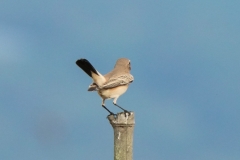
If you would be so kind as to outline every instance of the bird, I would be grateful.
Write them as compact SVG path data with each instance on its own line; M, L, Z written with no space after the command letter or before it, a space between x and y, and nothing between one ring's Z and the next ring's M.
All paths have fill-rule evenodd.
M116 115L108 109L105 105L105 100L108 99L113 99L113 104L123 110L126 115L127 112L130 116L132 114L117 104L117 100L120 96L126 92L129 86L129 84L133 82L134 78L130 73L131 67L130 60L126 58L120 58L117 60L115 65L113 69L108 73L104 75L97 71L87 59L81 58L76 61L77 66L79 66L87 75L91 77L93 81L89 86L88 91L97 91L99 95L102 99L102 104L100 105L110 113L110 115Z

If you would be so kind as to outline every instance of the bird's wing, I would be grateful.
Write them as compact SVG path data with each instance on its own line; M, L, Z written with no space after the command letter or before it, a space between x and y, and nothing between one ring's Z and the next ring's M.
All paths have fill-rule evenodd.
M126 75L122 75L115 77L111 78L100 88L102 89L106 89L113 88L119 86L128 84L132 82L133 82L134 79L132 75L128 74L124 74Z

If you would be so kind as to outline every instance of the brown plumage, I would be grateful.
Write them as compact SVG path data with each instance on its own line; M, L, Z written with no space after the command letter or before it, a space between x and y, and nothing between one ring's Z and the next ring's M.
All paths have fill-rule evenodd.
M104 76L99 73L91 64L88 60L84 59L80 59L76 61L76 64L84 71L93 79L93 83L89 85L88 91L98 91L98 94L101 96L102 100L102 107L104 107L110 114L114 114L106 108L104 103L106 99L114 99L113 104L117 106L126 112L130 113L129 112L118 105L117 104L117 100L122 94L126 92L130 83L133 82L134 79L130 72L131 69L130 60L126 58L121 58L119 59L118 59L114 67L114 69L105 75Z

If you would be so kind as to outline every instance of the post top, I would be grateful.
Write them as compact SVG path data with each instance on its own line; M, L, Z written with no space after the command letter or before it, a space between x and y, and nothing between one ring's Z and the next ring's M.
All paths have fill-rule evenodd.
M124 112L119 112L121 113L117 113L117 115L111 115L107 116L108 119L112 126L133 126L135 124L134 113L135 112L130 112L130 116L129 114Z

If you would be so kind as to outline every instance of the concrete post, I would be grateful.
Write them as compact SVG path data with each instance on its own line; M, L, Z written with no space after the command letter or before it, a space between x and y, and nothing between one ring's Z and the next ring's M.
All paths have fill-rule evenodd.
M114 115L110 115L107 117L114 130L114 160L132 160L133 158L133 133L135 122L134 116L134 112L131 112L131 115L128 115L128 113L120 112L122 113L118 113L115 117Z

